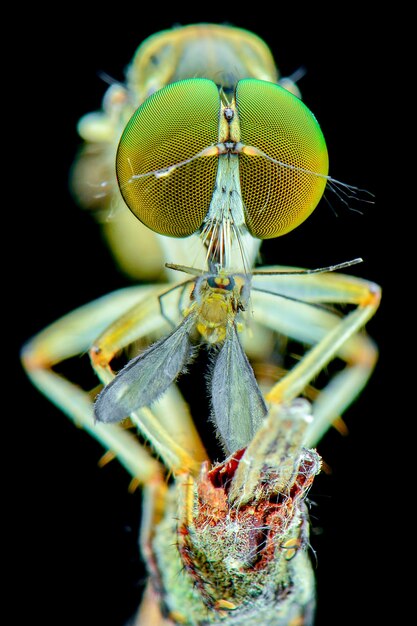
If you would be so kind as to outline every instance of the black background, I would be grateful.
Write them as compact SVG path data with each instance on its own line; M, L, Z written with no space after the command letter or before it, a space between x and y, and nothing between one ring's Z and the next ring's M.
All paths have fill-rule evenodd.
M23 341L69 310L129 282L115 267L92 218L76 206L68 191L68 172L79 141L74 127L80 116L99 107L105 86L98 73L105 72L119 81L138 44L150 34L173 25L204 21L226 22L254 31L269 44L283 76L304 65L308 73L299 84L305 101L319 119L329 148L332 176L376 193L376 205L362 205L362 215L334 202L337 214L324 202L298 230L264 245L265 261L311 267L327 265L360 256L366 261L351 272L383 284L386 299L367 329L381 347L381 360L367 389L345 416L351 434L345 439L331 431L318 449L333 470L332 476L320 476L311 493L313 526L322 532L313 536L319 594L317 626L364 623L373 616L377 602L369 583L378 577L382 497L379 482L382 475L380 449L386 427L385 412L389 385L387 373L390 293L387 275L391 254L386 245L384 188L377 190L376 169L379 100L376 73L380 54L372 20L358 11L339 17L319 10L283 9L272 14L261 4L246 12L235 5L201 11L172 6L168 12L158 4L146 7L155 13L146 17L140 4L93 11L68 9L48 25L37 11L33 27L16 39L21 53L16 64L21 110L16 118L11 108L11 125L22 131L16 158L13 210L17 262L10 263L18 303L15 355ZM140 493L128 494L129 476L115 462L99 470L101 447L73 425L29 384L18 365L16 395L23 409L9 414L11 460L7 460L6 470L12 496L11 521L17 536L13 565L23 604L14 607L17 624L23 613L46 624L123 626L137 606L145 577L137 550Z

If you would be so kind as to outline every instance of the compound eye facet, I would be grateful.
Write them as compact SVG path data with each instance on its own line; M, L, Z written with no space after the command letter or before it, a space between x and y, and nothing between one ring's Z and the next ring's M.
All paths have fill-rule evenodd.
M151 229L161 234L176 237L186 237L197 231L208 212L215 184L218 160L216 155L194 158L203 150L218 142L220 99L218 89L212 80L196 78L172 83L151 95L135 112L125 128L119 144L116 160L116 169L119 186L126 204L138 219Z
M276 84L254 79L243 79L237 83L236 97L241 133L241 142L247 146L253 146L268 156L240 154L239 166L242 198L248 230L254 236L261 239L273 238L287 233L303 222L313 211L323 194L327 182L328 166L328 156L324 137L314 115L298 98Z

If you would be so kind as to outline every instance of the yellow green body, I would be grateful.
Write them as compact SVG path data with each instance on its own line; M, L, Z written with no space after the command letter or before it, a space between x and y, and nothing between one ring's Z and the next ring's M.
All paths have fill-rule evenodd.
M317 197L327 180L327 152L316 122L299 101L297 87L286 82L294 96L275 85L280 80L268 47L252 33L225 26L202 24L157 33L140 46L123 85L113 85L106 94L102 111L82 118L78 129L85 142L73 171L73 189L82 204L114 218L105 227L116 259L130 274L151 279L159 278L167 261L208 268L210 285L204 272L193 283L199 288L183 311L179 297L162 315L160 301L173 284L153 282L113 292L68 314L31 339L22 350L22 362L32 382L74 422L99 441L109 456L117 457L132 478L131 488L142 486L145 500L140 543L150 580L134 626L260 626L312 626L314 616L315 593L313 572L308 555L308 520L305 498L321 463L313 448L364 387L376 362L377 349L362 329L379 306L380 288L372 282L337 273L293 275L284 267L274 267L274 274L249 277L260 244L251 234L264 238L287 232L308 216L316 200L304 199L304 213L280 214L278 233L267 208L274 175L279 170L291 213L295 180L316 180ZM176 331L182 339L195 334L219 350L218 371L212 382L221 411L230 403L225 439L231 442L228 457L213 466L186 402L173 381L153 404L151 367L146 372L151 400L129 414L135 432L116 420L98 421L93 414L97 390L84 390L61 374L58 365L88 352L100 385L118 390L112 360L126 349L139 356L156 345L159 367ZM184 119L188 136L201 142L170 162L158 162L152 171L128 171L126 183L152 178L156 189L192 168L204 193L204 213L195 194L189 207L196 205L188 231L202 223L203 238L192 234L188 239L159 237L141 224L125 206L119 193L114 168L117 147L124 129L141 104L152 98L142 110L156 111L157 91L163 89L162 100L172 98L177 119L181 119L179 88L189 94L190 87L196 96ZM301 358L281 379L263 382L267 414L254 426L251 410L242 401L246 380L233 350L272 367L276 358L273 349L282 335L300 343ZM279 129L267 120L274 98L306 116L315 144L312 165L285 163L269 151L279 138ZM311 406L298 398L334 358L344 365L318 393ZM212 100L206 111L210 129L202 136L198 105L201 85ZM246 308L245 324L241 326L236 317ZM197 127L190 130L190 113L194 112ZM167 320L181 318L174 331ZM170 213L157 223L169 226ZM232 446L242 435L244 446ZM150 132L147 151L154 149ZM183 194L183 178L176 188ZM237 288L227 289L232 278ZM251 385L249 399L256 396Z

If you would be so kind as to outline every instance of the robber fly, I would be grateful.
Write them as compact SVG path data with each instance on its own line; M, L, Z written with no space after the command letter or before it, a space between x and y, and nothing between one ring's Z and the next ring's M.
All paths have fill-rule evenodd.
M86 142L73 173L74 189L82 202L116 214L110 244L122 265L139 273L148 262L147 242L158 242L157 269L177 270L192 265L193 279L179 284L183 305L174 323L159 304L172 284L139 285L111 293L65 316L27 343L22 352L23 363L33 383L117 458L144 489L145 504L140 544L150 578L136 622L137 626L253 626L311 626L314 618L314 577L308 555L308 516L305 497L321 463L314 446L365 385L377 359L376 347L362 330L379 305L380 289L373 283L331 271L347 264L315 271L279 268L264 273L252 271L261 240L284 235L306 220L318 203L326 186L345 188L329 176L327 148L317 119L301 101L295 84L280 80L268 47L252 33L226 26L203 24L160 32L142 43L130 67L126 85L112 85L105 98L103 111L83 118L78 129ZM209 457L182 396L173 383L203 343L214 350L211 395L214 427L220 434L227 455L218 463ZM283 334L309 347L292 369L261 395L241 339L253 312L255 340L266 330L268 338ZM65 378L55 366L88 351L94 370L104 387L97 397ZM334 357L346 364L316 395L311 405L299 396ZM117 353L139 340L147 346L156 340L115 375L110 363ZM138 431L138 436L119 422L128 415ZM267 350L260 346L260 360L269 363L272 340ZM351 305L344 316L337 313L330 305ZM142 444L148 441L159 459L155 460ZM117 229L126 219L127 229Z

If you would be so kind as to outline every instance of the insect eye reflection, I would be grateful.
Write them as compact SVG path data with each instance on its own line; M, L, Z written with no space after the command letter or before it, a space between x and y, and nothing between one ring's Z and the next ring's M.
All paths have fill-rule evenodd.
M245 79L238 82L231 102L225 106L215 82L202 78L192 78L170 84L150 96L137 110L128 123L120 141L116 162L118 182L126 204L139 220L157 233L174 237L186 237L202 229L207 220L216 190L228 188L226 204L218 220L229 219L238 222L237 213L242 214L242 223L253 236L262 239L273 238L289 232L305 220L318 204L327 183L328 157L324 138L315 117L299 99L278 85L255 79ZM231 162L238 159L238 177L233 177Z

